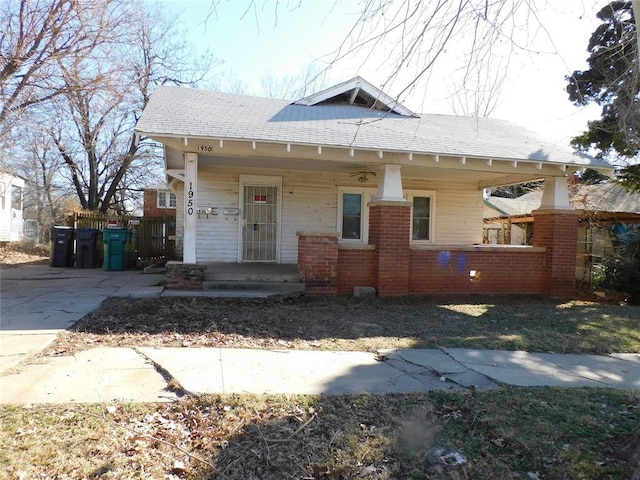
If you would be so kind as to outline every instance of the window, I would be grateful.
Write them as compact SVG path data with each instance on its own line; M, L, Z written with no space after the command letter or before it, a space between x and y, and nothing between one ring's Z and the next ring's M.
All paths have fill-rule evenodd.
M366 189L354 187L338 187L338 229L340 233L340 239L349 242L368 242L368 210L367 203L371 201L371 197L375 194L375 189Z
M342 239L362 239L362 194L352 193L344 193L342 198L343 204L342 227Z
M177 203L176 200L176 196L174 192L166 191L159 191L157 196L158 200L158 208L176 208Z
M414 242L433 242L433 227L435 195L433 192L419 191L416 191L407 193L407 197L411 204L411 240Z
M4 210L6 207L5 199L6 195L6 183L2 182L0 182L0 210Z
M412 240L424 240L428 241L430 238L430 205L431 197L415 197L413 197L412 208Z
M11 191L11 208L15 209L16 210L22 210L22 188L18 186L13 185Z

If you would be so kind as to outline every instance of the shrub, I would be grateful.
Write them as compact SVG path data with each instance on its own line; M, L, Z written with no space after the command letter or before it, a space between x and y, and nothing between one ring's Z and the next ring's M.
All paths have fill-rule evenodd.
M616 253L605 260L600 270L594 279L595 285L600 288L608 289L625 294L629 302L636 304L640 304L640 239L634 239L623 247L618 249Z

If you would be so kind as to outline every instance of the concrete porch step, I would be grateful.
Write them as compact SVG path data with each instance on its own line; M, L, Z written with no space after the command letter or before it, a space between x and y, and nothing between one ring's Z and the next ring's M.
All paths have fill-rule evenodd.
M259 283L263 282L270 283L299 283L301 279L297 264L283 264L249 263L240 264L234 263L211 263L206 265L204 272L204 282L255 282Z

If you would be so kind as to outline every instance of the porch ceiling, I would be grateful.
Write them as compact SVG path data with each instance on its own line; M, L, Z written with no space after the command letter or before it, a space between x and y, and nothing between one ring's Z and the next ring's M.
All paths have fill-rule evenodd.
M477 188L486 188L519 183L550 177L564 176L584 169L582 165L497 158L487 158L403 152L369 150L288 144L278 144L248 141L234 141L214 139L187 139L166 137L158 140L164 142L166 168L179 170L184 167L183 155L187 152L198 153L201 164L236 167L334 173L347 175L351 172L360 170L377 171L383 164L397 164L402 166L403 176L439 181L454 180L477 183Z

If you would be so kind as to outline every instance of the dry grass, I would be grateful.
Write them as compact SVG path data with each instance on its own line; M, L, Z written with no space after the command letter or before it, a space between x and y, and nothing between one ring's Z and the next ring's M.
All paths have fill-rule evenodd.
M429 298L375 299L365 301L349 298L303 298L288 300L266 300L183 298L107 299L100 308L81 319L73 329L60 335L45 354L70 354L82 349L108 345L137 346L280 348L362 351L375 351L382 348L426 348L449 347L572 353L640 352L640 307L579 301L564 303L529 297L440 299Z
M49 255L48 248L42 245L30 245L25 243L17 242L10 243L4 242L0 244L0 266L7 267L31 264L46 264L49 259Z
M639 399L628 392L592 389L512 388L496 391L461 393L443 391L415 395L299 396L211 396L185 399L172 404L128 405L39 406L30 408L0 407L0 479L264 479L302 479L319 480L358 479L531 479L618 479L629 478L632 469L615 454L616 446L640 425ZM435 444L458 448L470 461L461 471L439 472L422 464L425 452Z

